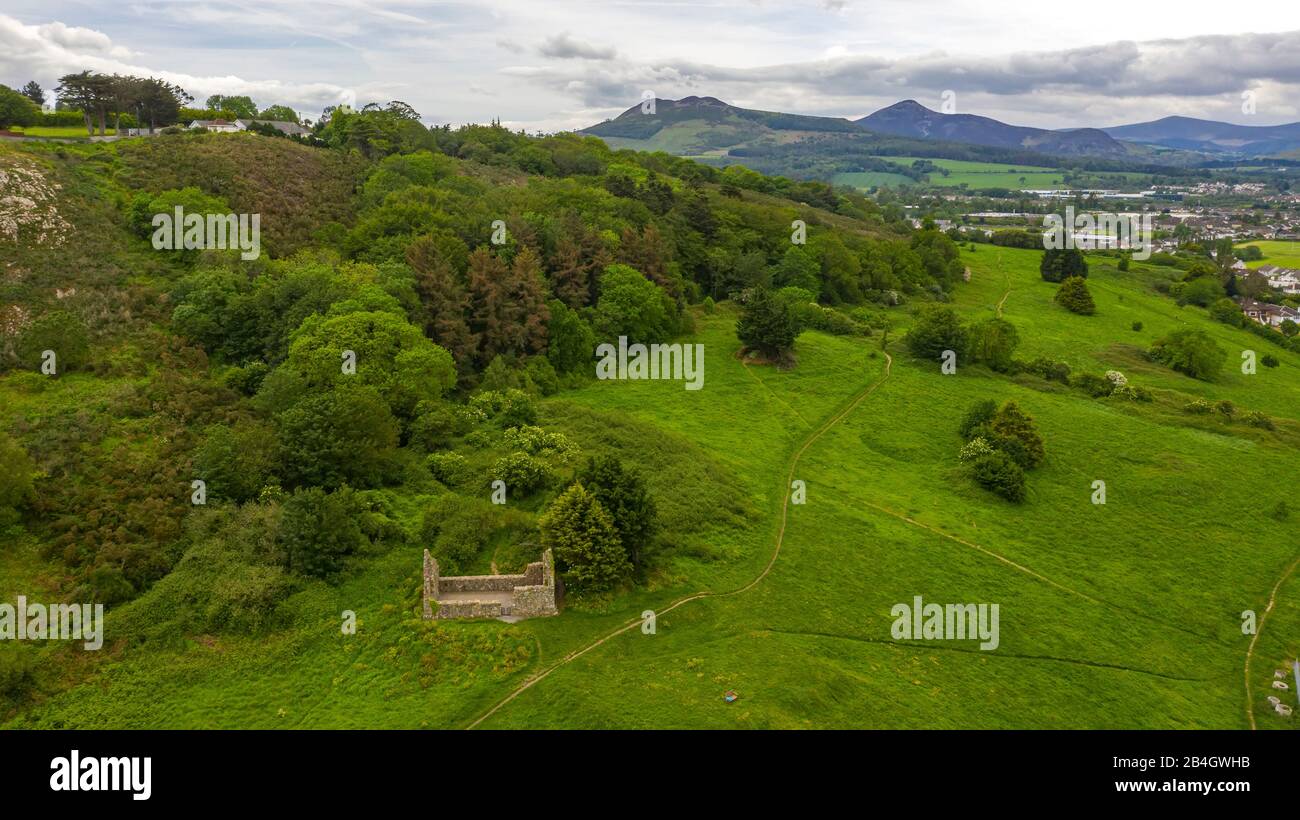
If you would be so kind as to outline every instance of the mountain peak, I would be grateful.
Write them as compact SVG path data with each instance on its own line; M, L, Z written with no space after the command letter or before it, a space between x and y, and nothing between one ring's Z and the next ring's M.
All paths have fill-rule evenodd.
M670 103L677 106L708 105L706 106L728 106L728 104L712 96L697 96L691 95L675 101L669 100L663 100L662 102Z
M987 117L969 114L946 114L930 109L914 100L908 99L879 110L855 122L869 131L918 139L963 143L1018 150L1026 150L1055 155L1082 155L1123 156L1126 150L1115 140L1098 129L1077 129L1066 132L1053 132L1042 129L1010 125Z
M912 99L907 99L895 103L876 112L878 114L882 112L892 112L901 113L908 112L932 114L939 113Z

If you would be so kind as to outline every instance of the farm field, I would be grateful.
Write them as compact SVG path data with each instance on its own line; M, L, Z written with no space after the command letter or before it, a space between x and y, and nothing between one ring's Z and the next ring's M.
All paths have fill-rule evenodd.
M912 185L916 184L911 178L901 174L871 171L872 172L845 172L834 175L831 180L833 184L849 186L861 190L867 190L875 187Z
M1260 248L1264 255L1264 259L1246 262L1248 267L1255 268L1265 265L1275 265L1285 267L1300 267L1300 241L1276 240L1258 240L1242 243L1238 247L1255 246Z
M930 174L930 185L944 187L959 187L963 185L973 189L988 188L1051 188L1065 185L1062 173L1057 169L1032 166L1016 166L997 163L911 157L883 156L879 159L907 166L919 159L926 159L939 167L951 171L947 176L937 173Z
M1033 166L1019 166L1000 163L914 157L881 156L876 158L908 167L912 162L923 159L950 171L947 176L937 173L930 174L929 186L948 187L1030 189L1060 188L1068 185L1109 186L1125 190L1133 190L1149 181L1149 175L1133 173L1107 172L1088 172L1086 182L1067 183L1061 169ZM891 175L878 172L836 174L832 182L865 189L878 185L915 185L911 178L892 179Z

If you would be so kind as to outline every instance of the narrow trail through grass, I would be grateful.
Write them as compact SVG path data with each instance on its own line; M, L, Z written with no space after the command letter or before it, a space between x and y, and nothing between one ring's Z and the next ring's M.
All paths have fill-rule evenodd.
M1249 725L1253 731L1257 728L1253 712L1253 690L1251 684L1251 665L1256 644L1263 631L1269 614L1273 609L1278 591L1300 563L1299 555L1290 565L1277 581L1270 594L1264 613L1260 618L1257 629L1249 644L1244 663L1244 675L1246 691L1246 708Z
M1003 318L1003 307L1012 290L1010 272L1004 274L1005 281L1007 289L1002 296L996 306L996 316L999 320ZM1000 269L1002 266L1002 255L999 251L995 263Z
M808 436L791 457L783 489L780 520L773 551L761 572L747 584L731 591L718 593L703 591L680 598L656 613L656 617L667 614L688 603L705 598L721 598L742 594L754 588L770 574L780 554L787 525L790 500L790 486L801 458L808 449L830 429L850 414L864 400L890 377L893 361L889 353L885 352L885 369L881 377L863 389L842 409L834 414ZM633 629L642 623L641 618L636 618L598 639L570 653L525 681L490 709L468 725L468 729L475 728L527 690L547 677L556 670L616 637Z

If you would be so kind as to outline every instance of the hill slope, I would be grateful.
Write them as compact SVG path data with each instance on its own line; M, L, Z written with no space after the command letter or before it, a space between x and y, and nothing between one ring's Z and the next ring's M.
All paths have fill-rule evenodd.
M1117 139L1214 154L1235 154L1247 156L1273 156L1300 149L1300 122L1271 126L1247 126L1179 116L1172 116L1148 122L1099 129Z
M931 157L970 161L1008 163L1025 166L1051 166L1057 161L1040 149L1005 140L1002 144L963 143L911 133L905 135L868 131L859 124L840 118L796 115L740 108L710 97L689 97L678 100L656 99L653 111L635 105L614 119L584 129L578 133L600 137L613 148L646 151L662 151L717 166L740 164L760 172L794 178L830 180L838 174L870 172L887 175L894 182L919 179L918 175L900 169L886 157ZM1062 138L1058 135L1051 139L1068 144L1084 144L1084 137ZM1100 135L1102 143L1115 143L1107 137ZM1123 149L1113 155L1123 161Z
M706 383L695 392L672 380L598 381L575 371L535 403L535 423L588 456L614 456L643 475L662 516L656 561L644 580L600 595L574 595L561 617L521 622L422 622L417 615L420 561L453 501L467 510L515 439L500 427L405 429L445 438L400 446L391 475L364 490L366 528L381 534L329 581L252 561L270 550L285 504L278 484L240 504L214 496L205 511L189 504L196 447L225 427L252 425L273 436L286 415L260 416L276 392L245 394L249 373L281 366L288 334L368 313L357 325L384 326L418 314L426 298L402 263L408 242L431 235L487 246L491 220L503 214L521 245L553 232L552 260L581 258L575 235L646 268L662 248L631 226L686 231L712 221L711 236L691 243L702 271L735 259L785 261L792 218L807 219L814 282L829 259L843 275L864 258L880 276L908 241L855 200L837 214L745 188L730 193L690 162L609 154L596 140L533 139L500 130L477 135L520 144L525 162L593 147L585 173L560 178L523 174L502 150L484 165L420 151L369 165L351 241L378 264L336 262L346 242L244 268L200 267L154 252L126 223L129 172L117 146L87 146L67 153L0 149L0 165L42 196L41 218L4 242L3 301L36 315L58 305L85 318L92 339L87 367L49 379L27 366L0 372L0 426L39 461L41 490L25 522L0 529L0 592L80 601L86 553L102 550L92 584L130 564L140 593L110 599L105 651L87 654L66 645L0 645L0 720L9 727L458 727L494 727L1215 727L1295 727L1269 713L1261 696L1276 665L1300 651L1300 582L1286 575L1297 559L1288 479L1300 450L1300 356L1157 293L1167 269L1136 263L1124 274L1106 257L1091 258L1095 317L1066 313L1038 272L1040 253L987 246L963 250L945 299L968 323L1002 316L1019 330L1018 359L1050 358L1091 376L1119 369L1154 401L1102 398L1026 373L1006 375L963 364L954 376L902 353L909 308L864 307L876 335L804 333L792 370L756 365L739 356L734 304L690 303L679 340L704 345ZM959 420L979 399L1014 400L1036 420L1048 452L1016 506L979 489L959 468ZM891 610L920 594L928 602L1000 605L1000 647L893 638ZM1242 349L1275 354L1278 366L1197 382L1147 360L1141 351L1180 327L1205 331L1235 364ZM455 531L473 547L458 558L471 573L516 566L535 552L536 516L559 489L552 486L499 508L508 535L473 543L480 526ZM268 353L245 366L181 333L182 326L224 342L247 337ZM459 495L432 472L428 456L456 455L473 472ZM1274 588L1280 591L1257 643L1241 633L1241 611L1263 611ZM648 610L659 613L653 635L634 628L601 641ZM1192 399L1233 403L1234 413L1187 414ZM914 306L936 291L919 281L906 290ZM807 504L789 503L792 479L806 482ZM561 212L579 227L519 218ZM11 663L10 650L37 657L33 673ZM341 612L357 614L356 634L340 631ZM1091 502L1096 480L1109 488L1105 505ZM1247 424L1245 411L1265 413L1272 426ZM343 450L350 462L378 445ZM296 332L299 353L318 337Z
M1129 153L1119 142L1097 129L1082 129L1064 132L1009 125L987 117L968 114L946 114L929 109L913 100L905 100L855 121L860 126L871 131L925 140L938 140L1012 149L1023 149L1055 156L1085 156L1125 158Z
M1179 325L1204 329L1230 349L1257 346L1256 339L1154 295L1142 279L1101 264L1089 280L1099 305L1096 317L1074 317L1052 303L1053 287L1039 280L1035 252L982 249L965 257L975 276L955 304L971 320L1002 313L1019 328L1029 355L1051 355L1087 372L1116 367L1158 393L1154 406L1094 399L1031 379L1010 380L977 371L950 377L897 354L888 372L883 357L858 359L852 384L839 384L840 408L864 386L879 387L807 451L794 474L810 487L807 506L792 506L780 556L770 575L746 592L694 601L660 617L655 637L631 630L556 670L491 716L483 725L494 729L534 726L768 728L1245 727L1247 698L1241 679L1250 638L1239 629L1241 609L1260 611L1297 556L1287 523L1254 514L1286 494L1274 482L1281 463L1259 461L1262 454L1296 452L1300 356L1284 353L1285 366L1258 377L1228 375L1221 384L1205 385L1142 362L1131 351ZM1014 399L1040 422L1050 453L1027 505L1013 510L973 492L956 474L956 427L964 408L982 398ZM890 639L891 607L918 594L928 602L1002 602L1002 645L983 653L976 646ZM814 388L798 375L755 370L759 405L740 417L755 424L773 412L782 416L787 452L838 409L806 404ZM1300 579L1289 579L1254 653L1252 712L1263 729L1295 726L1271 713L1262 695L1274 668L1300 648L1290 626L1300 617ZM1281 415L1280 434L1259 434L1240 425L1192 423L1178 408L1190 395L1227 398ZM678 412L649 399L588 392L578 399L675 426ZM847 358L832 339L802 339L802 367ZM780 468L768 474L766 509L777 510L786 489ZM1092 482L1101 478L1111 490L1106 506L1091 504ZM1260 523L1249 531L1233 525L1244 516ZM741 698L729 706L720 697L730 688ZM777 524L769 523L766 550L771 552ZM1129 327L1136 318L1147 324L1140 334Z

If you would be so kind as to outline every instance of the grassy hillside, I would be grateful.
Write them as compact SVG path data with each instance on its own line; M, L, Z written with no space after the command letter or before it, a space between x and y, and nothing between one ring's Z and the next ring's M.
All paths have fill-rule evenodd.
M236 213L262 213L263 241L277 255L288 255L310 243L314 234L332 222L347 223L352 210L352 198L361 180L365 164L359 157L314 149L285 140L270 140L251 134L213 134L174 139L129 140L120 144L121 179L130 189L155 192L195 186L212 195L222 197Z
M1034 252L983 249L967 257L975 276L957 302L967 316L993 315L999 302L1033 353L1061 358L1081 368L1118 368L1159 396L1151 407L1092 400L1072 391L973 372L948 378L901 355L875 393L809 450L796 473L810 483L808 506L793 508L780 559L771 575L746 594L691 603L659 620L658 636L631 632L561 668L494 715L486 726L560 725L578 715L585 725L949 727L1245 727L1243 670L1250 639L1239 630L1241 609L1263 610L1274 586L1295 563L1293 524L1268 518L1266 507L1289 496L1285 479L1296 444L1300 357L1285 353L1283 367L1257 376L1230 375L1211 387L1139 362L1118 339L1138 335L1140 343L1181 324L1202 328L1233 349L1255 347L1256 339L1150 294L1140 278L1101 267L1090 281L1099 306L1094 317L1076 317L1051 304L1052 286L1039 280ZM955 476L955 427L965 406L981 398L1015 398L1040 422L1050 453L1023 508L994 502ZM1002 646L993 653L953 644L903 645L889 638L889 607L919 593L928 600L1002 602ZM1266 712L1263 695L1274 669L1300 649L1285 627L1300 614L1300 602L1280 594L1252 668L1257 721L1265 728L1292 725ZM1191 395L1226 397L1279 415L1279 432L1266 434L1224 423L1192 428L1174 407ZM764 385L793 408L803 406L801 386L783 374L764 373ZM883 363L875 359L857 375L858 386L883 378ZM1094 478L1108 482L1107 505L1089 503ZM739 691L741 701L727 706L720 697L727 688ZM1147 325L1140 335L1129 329L1134 318Z
M492 715L487 727L1194 727L1239 728L1247 725L1243 671L1249 639L1239 628L1241 609L1259 610L1296 556L1292 526L1265 516L1264 508L1288 495L1281 476L1300 439L1300 356L1283 352L1279 369L1204 384L1140 361L1131 350L1176 326L1199 326L1232 350L1259 344L1256 338L1156 296L1134 275L1094 264L1095 317L1077 317L1054 306L1033 252L984 248L965 255L974 277L955 302L971 318L1001 312L1020 329L1027 354L1053 356L1084 370L1117 368L1157 393L1151 406L1096 399L1025 376L1014 381L975 368L949 377L894 350L892 368L873 342L806 334L799 342L800 365L786 373L733 360L732 315L703 316L697 340L707 344L706 388L693 394L672 383L595 383L547 403L545 421L591 447L610 446L604 425L616 422L619 452L656 474L657 492L692 509L708 549L699 560L683 559L663 585L608 606L515 625L411 621L417 553L392 552L337 589L317 588L294 597L294 627L270 641L203 638L146 658L105 661L89 682L46 703L17 724L55 726L464 726L537 672L640 614L701 590L733 591L761 573L774 549L787 468L798 447L869 385L879 386L802 454L793 473L809 487L808 504L791 508L779 558L763 581L739 594L690 601L659 618L655 636L634 628L564 665ZM1050 452L1023 507L1000 502L957 475L955 426L966 405L982 398L1014 398L1038 420ZM1001 602L1002 646L992 653L964 644L899 642L890 639L890 606L919 594L929 601ZM1300 649L1287 627L1300 617L1293 581L1284 584L1253 663L1257 719L1264 729L1286 725L1260 706L1271 670ZM1177 407L1189 397L1227 398L1277 417L1276 433L1218 421L1194 426ZM355 639L338 635L337 612L355 608L362 627ZM685 467L694 458L708 459L715 474L699 483ZM1100 477L1109 488L1106 506L1090 504L1091 482ZM695 454L675 467L667 453ZM731 688L741 697L728 706L720 696Z
M0 430L33 454L38 491L22 520L0 519L0 596L109 601L105 649L25 644L0 658L0 726L13 727L497 728L512 727L1131 727L1294 728L1263 701L1274 669L1300 652L1292 476L1300 445L1300 356L1157 293L1164 269L1091 257L1096 316L1067 313L1039 274L1040 253L980 245L945 263L941 244L915 248L859 198L643 157L482 129L444 154L395 155L382 161L249 136L0 151L0 164L39 207L5 234ZM655 273L652 307L675 316L677 340L705 345L705 388L690 392L678 381L593 381L585 366L557 373L546 354L467 356L456 392L401 405L409 385L382 368L359 371L389 392L350 423L390 413L392 441L350 450L349 461L385 457L379 476L355 478L367 537L336 573L315 575L275 556L294 500L338 479L306 479L273 463L242 500L213 480L213 502L200 511L188 504L189 481L228 431L253 431L230 450L275 441L276 452L315 465L317 438L291 439L293 415L352 389L333 388L334 335L396 327L392 346L426 354L409 383L452 361L435 357L426 308L451 287L484 287L488 236L495 217L509 224L523 294L576 274L587 257ZM513 448L508 430L468 403L514 384L535 391L536 427L571 444L577 458L611 455L643 475L661 526L647 570L612 589L571 595L562 616L514 623L419 620L420 560L457 509L476 510L490 468ZM800 280L902 293L904 307L841 305L845 335L804 332L789 370L738 357L737 306L724 297L787 261L791 219L806 217L811 237ZM1018 359L1051 358L1084 375L1119 369L1153 401L1102 398L1026 373L1010 376L963 363L954 376L905 353L911 310L933 296L972 322L1000 315L1019 329ZM135 194L188 186L275 214L285 229L257 264L158 254L129 223ZM1003 501L972 483L960 466L958 422L979 399L1014 400L1035 419L1048 451L1020 505ZM555 484L482 515L483 538L453 557L467 573L517 569L536 555L537 522L574 470L557 460ZM999 604L1000 646L893 639L891 607L919 595L929 602ZM75 313L87 328L86 364L51 380L20 357L22 330L58 307ZM1176 328L1201 329L1227 352L1228 368L1214 381L1196 381L1148 360L1142 351ZM407 250L427 236L462 254L462 269L406 266ZM567 317L608 330L610 305L579 293ZM1243 349L1273 354L1279 363L1248 376L1236 367ZM1187 414L1192 399L1233 402L1237 416ZM1242 634L1241 611L1268 612L1258 637ZM435 468L451 453L473 474L462 481ZM792 479L807 483L807 504L787 504ZM644 611L659 613L654 635L638 628ZM1091 503L1096 480L1107 483L1107 504ZM1271 429L1244 422L1248 410L1268 416ZM304 370L326 346L329 368Z

